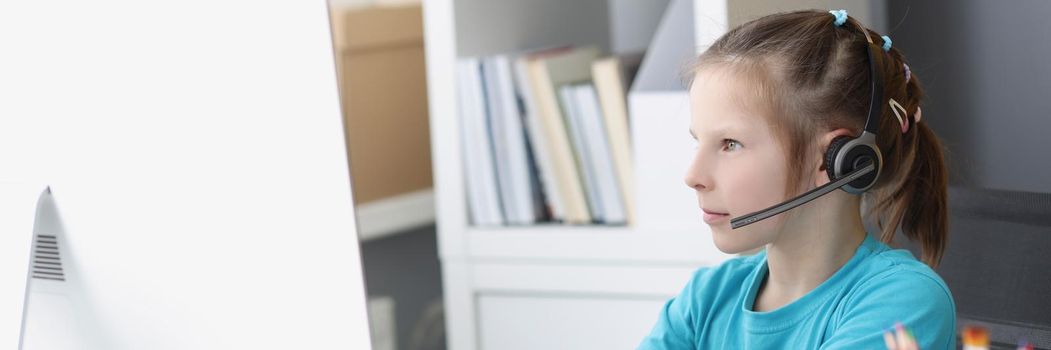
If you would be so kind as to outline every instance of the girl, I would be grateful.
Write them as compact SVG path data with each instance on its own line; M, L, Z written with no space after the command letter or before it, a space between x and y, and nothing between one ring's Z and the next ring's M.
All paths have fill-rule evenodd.
M665 304L655 326L639 347L643 349L866 349L917 345L924 349L955 349L955 305L947 285L932 269L939 263L947 238L946 174L940 142L921 117L920 105L923 95L917 76L910 71L901 52L893 48L889 37L880 37L841 10L780 13L754 20L726 33L701 55L690 73L691 131L698 145L684 182L693 189L717 247L730 255L765 247L764 251L752 256L734 258L718 266L697 270L680 294ZM763 209L807 190L839 179L828 170L827 149L861 134L874 99L873 132L883 162L875 181L861 196L837 190L787 212L734 230L730 219ZM907 250L888 248L899 225L906 236L922 247L922 264ZM867 219L874 217L880 230L876 239L865 230L860 208L864 199ZM873 76L883 83L882 96L873 93ZM903 326L913 331L914 339L904 336Z

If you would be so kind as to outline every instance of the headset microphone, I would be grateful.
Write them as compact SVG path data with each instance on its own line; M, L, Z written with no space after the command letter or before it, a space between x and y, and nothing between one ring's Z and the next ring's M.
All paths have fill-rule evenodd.
M870 162L865 167L852 171L842 178L821 186L780 204L730 220L732 229L736 229L753 223L778 214L808 202L843 186L857 179L874 171L876 166Z

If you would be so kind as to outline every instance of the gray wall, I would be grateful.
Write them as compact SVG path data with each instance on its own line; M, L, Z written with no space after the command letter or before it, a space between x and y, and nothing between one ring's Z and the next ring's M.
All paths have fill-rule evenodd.
M951 184L969 187L1051 193L1051 158L1048 154L1051 128L1051 95L1051 66L1047 63L1051 53L1051 2L1041 0L997 1L962 0L958 1L888 1L888 22L894 45L904 51L912 71L919 76L929 96L923 107L923 122L928 123L943 139L948 149Z
M634 0L609 0L610 31L611 51L616 54L646 51L659 24L666 8L670 0L648 0L644 1Z

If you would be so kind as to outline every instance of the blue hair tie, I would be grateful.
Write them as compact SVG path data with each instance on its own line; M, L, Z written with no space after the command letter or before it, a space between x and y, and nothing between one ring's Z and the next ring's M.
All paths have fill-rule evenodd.
M884 43L882 47L885 52L889 51L891 47L892 43L891 37L884 35L880 37L883 39Z
M831 10L828 12L835 16L835 21L834 23L836 27L841 26L846 22L848 15L846 10L840 9L842 10Z

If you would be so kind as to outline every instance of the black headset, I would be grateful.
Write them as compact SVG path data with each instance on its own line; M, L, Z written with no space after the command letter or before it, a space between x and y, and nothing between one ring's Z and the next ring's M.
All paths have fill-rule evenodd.
M868 113L863 131L860 136L838 136L831 141L823 159L830 182L787 201L731 220L731 229L736 229L773 216L808 202L839 188L849 193L858 195L862 194L873 186L881 173L882 157L876 142L878 121L882 112L884 85L882 77L878 70L878 61L882 60L882 48L874 43L866 28L861 28L867 40L866 46L870 65L871 97Z

